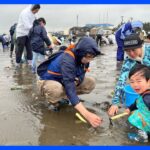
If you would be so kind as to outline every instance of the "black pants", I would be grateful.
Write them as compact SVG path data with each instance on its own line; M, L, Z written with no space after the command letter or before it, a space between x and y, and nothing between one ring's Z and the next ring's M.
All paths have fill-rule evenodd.
M14 48L14 42L13 35L11 35L11 42L10 51L13 52Z
M28 36L21 36L23 37L18 37L17 39L17 43L16 58L16 63L20 63L23 51L24 51L24 46L26 48L27 54L27 60L32 60L32 52L29 39Z
M98 34L97 34L96 39L97 45L98 43L100 47L102 43L102 35ZM99 43L100 40L100 45Z

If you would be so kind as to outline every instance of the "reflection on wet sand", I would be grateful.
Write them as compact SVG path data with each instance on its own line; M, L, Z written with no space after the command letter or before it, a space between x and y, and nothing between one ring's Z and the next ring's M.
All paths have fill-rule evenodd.
M32 74L30 68L25 64L22 65L22 69L16 72L14 65L14 61L9 60L9 51L3 52L0 50L1 65L0 66L1 77L0 80L0 123L0 134L1 132L0 144L7 145L135 145L138 143L133 143L128 141L126 133L128 129L126 125L126 117L115 120L113 123L112 121L113 127L110 123L109 117L107 115L107 110L111 100L110 94L115 86L116 78L120 71L116 67L115 54L116 56L115 46L106 46L102 48L102 52L106 54L105 55L100 56L93 61L90 67L91 71L88 75L95 77L97 82L96 88L94 90L91 94L85 95L80 96L87 108L95 112L99 115L103 117L103 122L102 126L96 129L92 128L89 124L81 123L75 116L75 110L70 106L64 107L58 112L51 112L48 108L48 103L41 97L37 91L36 83L37 79L36 75Z

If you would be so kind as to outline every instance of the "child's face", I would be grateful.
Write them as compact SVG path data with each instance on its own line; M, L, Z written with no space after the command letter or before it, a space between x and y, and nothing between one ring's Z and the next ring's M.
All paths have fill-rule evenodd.
M142 74L138 72L137 73L131 76L129 80L130 82L131 87L136 91L134 92L136 92L140 94L144 92L145 91L150 88L150 80L147 81L143 75L142 77Z

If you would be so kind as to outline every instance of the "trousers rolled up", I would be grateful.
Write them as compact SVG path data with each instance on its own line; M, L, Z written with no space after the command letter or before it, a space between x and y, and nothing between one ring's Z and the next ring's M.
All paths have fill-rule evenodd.
M67 96L65 90L65 89L62 84L56 81L52 80L38 80L37 83L39 91L42 96L46 96L45 97L48 102L55 103L59 102L62 98L67 98ZM89 94L95 87L96 83L94 78L92 77L85 77L82 83L78 86L76 86L76 91L78 95L85 94Z

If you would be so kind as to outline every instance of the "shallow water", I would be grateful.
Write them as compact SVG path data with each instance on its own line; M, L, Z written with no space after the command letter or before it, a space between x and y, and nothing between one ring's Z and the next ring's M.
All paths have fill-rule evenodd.
M103 117L104 121L100 128L94 129L90 125L82 123L75 117L75 110L70 106L62 108L59 112L52 112L48 109L46 101L37 92L36 84L37 76L32 74L30 70L26 64L22 64L22 69L19 71L15 71L14 64L15 60L11 61L9 58L9 51L2 52L0 49L0 71L1 73L0 82L0 136L0 145L138 145L138 143L128 141L127 137L127 133L128 129L125 122L126 118L117 119L119 120L113 122L113 126L110 126L110 122L105 109L105 103L101 102L111 102L111 98L110 94L114 87L117 75L120 73L117 71L115 58L116 50L115 52L116 46L103 46L102 51L105 55L97 57L91 64L91 72L87 74L96 78L96 87L91 94L79 96L84 100L84 104L90 109L99 115ZM146 144L150 146L150 143Z

